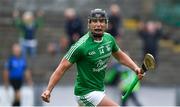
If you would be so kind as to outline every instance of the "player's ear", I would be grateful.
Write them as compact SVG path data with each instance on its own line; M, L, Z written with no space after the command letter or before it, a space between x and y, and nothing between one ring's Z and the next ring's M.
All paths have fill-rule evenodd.
M87 29L88 28L89 30L90 26L89 28L90 19L88 19Z
M109 21L107 19L106 24L106 29L108 29L108 25Z

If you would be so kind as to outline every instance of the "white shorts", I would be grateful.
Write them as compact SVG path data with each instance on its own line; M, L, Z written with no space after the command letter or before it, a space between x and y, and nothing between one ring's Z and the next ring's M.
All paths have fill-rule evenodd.
M81 106L96 106L101 102L105 95L104 91L93 91L85 95L81 96L76 96L76 100L80 107Z

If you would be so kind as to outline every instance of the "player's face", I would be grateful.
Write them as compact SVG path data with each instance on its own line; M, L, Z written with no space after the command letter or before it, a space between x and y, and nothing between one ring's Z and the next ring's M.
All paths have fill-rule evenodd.
M92 32L98 36L102 36L105 30L106 30L107 22L106 24L106 19L102 18L93 18L95 19L91 19L91 21L89 23L89 27L91 32Z

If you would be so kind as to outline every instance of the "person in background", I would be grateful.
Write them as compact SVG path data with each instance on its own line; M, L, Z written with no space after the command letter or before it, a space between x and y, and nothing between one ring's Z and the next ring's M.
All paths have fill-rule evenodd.
M132 84L134 79L136 78L136 74L133 72L132 71L132 70L127 67L122 65L121 67L120 76L119 89L120 87L121 93L122 95L126 95L125 94L129 88L131 84ZM121 101L121 106L128 106L127 102L131 99L132 99L132 101L135 105L136 106L142 106L142 105L139 101L137 97L136 93L140 88L140 83L138 80L138 82L129 96L125 102Z
M43 13L44 12L40 11L37 13L37 17L35 17L34 13L31 11L25 11L23 15L22 14L22 19L20 16L20 12L17 10L16 9L13 13L13 21L14 25L18 30L19 28L20 33L20 37L19 42L22 47L22 53L24 56L28 56L26 55L28 54L32 57L36 56L37 50L37 46L38 42L36 36L37 31L42 25L42 21L43 23L42 19Z
M110 9L109 22L107 32L111 34L113 36L114 36L118 44L120 45L121 36L123 35L122 28L122 18L121 11L120 7L116 4L113 4L111 5L109 11Z
M27 81L27 82L31 87L33 83L32 80L31 73L32 72L28 69L26 59L22 56L21 52L21 48L19 44L14 44L12 47L12 54L7 60L5 64L5 68L3 72L3 78L5 87L8 88L9 84L10 82L10 84L13 88L15 93L14 101L12 105L15 106L20 106L21 93L20 90L24 81L24 76Z
M84 34L83 23L80 17L77 16L75 9L71 8L67 8L64 13L65 19L65 31L69 39L69 46L71 46L73 44Z
M58 54L65 54L67 52L68 44L69 46L68 42L68 38L67 37L62 35L61 37L60 35L59 41L53 41L49 43L48 42L47 49L48 54L51 54L49 55L54 56Z
M140 21L138 32L139 35L142 40L143 44L143 55L144 57L146 53L149 53L153 55L157 63L158 61L158 50L159 44L158 44L161 37L163 36L162 25L160 22L150 21L149 21L146 23L142 21L141 23Z
M111 62L108 68L109 70L109 72L107 72L105 78L105 83L108 85L112 85L110 86L115 85L117 88L118 86L118 91L120 90L121 95L120 94L120 98L121 100L121 96L124 95L127 91L135 78L136 78L137 75L129 68L128 67L118 63L114 58L111 61ZM136 93L140 88L140 83L139 80L137 84L134 88L132 92L126 101L124 102L120 100L120 105L123 106L128 106L127 102L130 100L132 100L132 101L135 105L136 106L142 106L142 105L138 99L136 95ZM127 50L126 53L127 54L129 55L129 53Z
M120 7L116 4L111 4L109 8L110 13L108 17L108 25L107 32L111 34L116 40L117 44L122 47L121 41L121 37L123 33L122 32L122 18L121 11ZM106 75L107 79L109 77L108 75L113 75L111 79L111 82L113 82L108 84L110 85L111 83L111 87L112 85L116 86L119 81L119 73L117 73L117 69L122 66L120 65L122 64L120 64L113 58L110 62L109 66L110 68L110 73L109 71L107 76ZM106 81L106 78L105 79Z

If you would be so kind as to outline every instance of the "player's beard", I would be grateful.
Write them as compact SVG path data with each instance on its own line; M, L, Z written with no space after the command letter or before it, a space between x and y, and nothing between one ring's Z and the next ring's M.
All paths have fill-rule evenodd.
M101 39L103 37L104 31L105 30L98 29L94 29L94 32L93 30L92 35L93 37L99 39L97 38Z
M91 32L93 38L97 40L101 40L101 39L103 36L106 29L104 25L103 27L102 25L98 27L96 26L98 25L94 26L96 25L92 26L88 25L88 27Z

